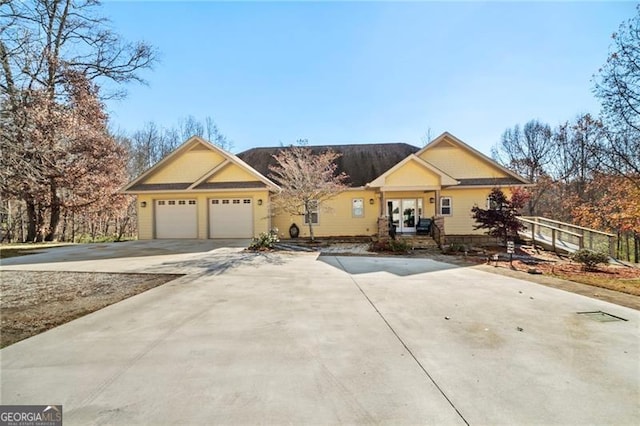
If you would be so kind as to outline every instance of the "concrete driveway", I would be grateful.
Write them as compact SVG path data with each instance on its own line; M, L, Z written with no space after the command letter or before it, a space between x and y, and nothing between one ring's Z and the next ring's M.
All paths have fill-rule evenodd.
M252 254L225 246L197 252L135 257L138 270L188 272L187 276L1 350L1 404L63 404L65 424L458 424L636 424L640 414L639 311L511 278L423 259L322 256L311 254ZM114 267L117 257L48 263L45 256L40 262L2 268L86 270ZM628 320L601 322L576 312L604 311Z
M249 246L251 239L219 239L203 240L150 240L95 244L80 244L40 250L35 254L2 259L0 265L1 269L12 270L22 269L27 270L45 270L104 272L154 272L177 273L192 273L199 270L197 266L199 259L206 259L208 255L214 251L218 253L234 253Z

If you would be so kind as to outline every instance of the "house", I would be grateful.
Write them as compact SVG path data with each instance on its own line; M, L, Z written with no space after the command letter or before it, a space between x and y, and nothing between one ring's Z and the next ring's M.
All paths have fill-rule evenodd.
M386 236L391 224L400 233L415 233L419 218L433 218L438 230L448 241L483 237L482 231L474 230L471 209L474 205L486 205L487 197L493 187L500 186L507 192L513 187L531 185L525 179L505 168L450 134L445 132L421 149L403 143L348 145L339 145L327 147L309 147L316 152L329 148L343 155L337 160L338 172L343 171L350 175L349 188L323 204L312 215L315 236ZM288 229L296 223L302 237L309 234L303 217L272 211L271 199L279 190L278 184L269 179L269 165L274 163L273 155L283 148L253 148L235 156L197 137L192 137L169 155L126 186L122 192L137 195L139 239L168 238L249 238L277 227L282 237L288 237Z

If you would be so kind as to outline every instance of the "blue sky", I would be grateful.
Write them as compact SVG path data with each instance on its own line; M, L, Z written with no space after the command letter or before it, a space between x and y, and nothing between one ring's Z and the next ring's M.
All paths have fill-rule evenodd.
M129 85L125 101L108 101L113 127L132 133L150 121L169 128L189 114L201 119L210 115L234 144L234 153L256 146L274 146L306 137L313 144L404 142L419 146L428 128L434 137L446 130L487 154L506 128L536 118L554 126L583 112L598 113L599 104L592 94L592 76L606 60L611 38L621 22L635 15L634 2L402 2L186 2L105 1L102 12L112 20L112 28L127 40L145 40L158 48L161 58L154 70L142 72L149 85Z

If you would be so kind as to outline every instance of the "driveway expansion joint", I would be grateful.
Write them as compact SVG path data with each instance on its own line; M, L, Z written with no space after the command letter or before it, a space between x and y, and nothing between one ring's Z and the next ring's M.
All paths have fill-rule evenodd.
M347 273L350 279L373 308L401 344L436 388L467 426L469 423L453 402L426 369L423 364L419 361L413 352L404 341L382 313L354 278L353 275L348 272L338 257L334 258L346 274Z

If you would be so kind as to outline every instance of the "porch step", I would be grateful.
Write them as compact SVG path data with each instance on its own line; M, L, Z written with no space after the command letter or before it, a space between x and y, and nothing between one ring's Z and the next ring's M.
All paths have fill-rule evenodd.
M396 239L402 240L406 242L411 245L412 249L438 249L438 246L431 236L426 235L404 234L397 234Z

